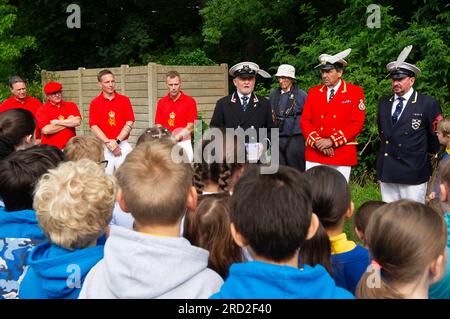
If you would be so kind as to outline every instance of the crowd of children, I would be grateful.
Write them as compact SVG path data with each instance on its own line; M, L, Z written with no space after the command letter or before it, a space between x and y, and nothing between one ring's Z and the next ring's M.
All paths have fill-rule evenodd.
M34 144L35 123L31 112L16 109L0 113L0 271L0 297L5 298L246 298L308 298L321 299L378 298L450 298L450 266L447 257L450 241L448 234L449 210L450 165L443 159L429 205L407 200L393 202L367 201L355 211L348 183L340 172L325 166L317 166L303 173L282 165L275 174L261 174L259 164L237 164L238 145L205 137L198 150L202 156L206 148L216 147L216 157L203 156L192 166L188 161L173 161L172 153L182 154L168 131L161 128L149 128L142 133L136 146L113 176L106 174L102 143L93 136L76 136L71 139L63 152L52 146ZM449 118L438 123L439 141L450 149ZM352 217L360 244L349 239L343 228Z

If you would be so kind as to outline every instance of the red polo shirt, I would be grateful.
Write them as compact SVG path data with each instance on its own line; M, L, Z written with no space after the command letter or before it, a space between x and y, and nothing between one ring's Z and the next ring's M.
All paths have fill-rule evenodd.
M71 102L62 101L59 107L53 105L48 101L37 110L38 126L41 131L46 125L51 124L50 122L55 119L60 120L67 119L71 115L75 117L78 116L81 118L81 115L76 104ZM42 134L41 144L46 144L55 146L63 150L65 146L69 139L76 135L76 129L67 127L62 130L54 134Z
M116 139L125 125L127 121L135 121L134 114L130 100L127 96L115 92L115 95L112 100L106 99L101 91L100 95L93 99L90 104L89 115L89 126L97 125L108 138L109 139Z
M178 99L174 101L170 98L169 94L162 98L158 101L156 113L155 118L155 124L159 124L173 132L175 131L175 134L180 130L184 128L189 123L193 123L197 118L197 112L196 101L191 97L181 92L181 93ZM191 138L189 137L183 140L187 140Z
M0 112L2 112L10 109L21 108L30 111L33 115L37 123L37 112L38 108L42 105L41 101L33 97L29 96L27 96L23 102L18 100L16 97L13 96L9 98L5 100L4 100L0 106ZM36 128L36 138L40 138L40 136L38 128Z

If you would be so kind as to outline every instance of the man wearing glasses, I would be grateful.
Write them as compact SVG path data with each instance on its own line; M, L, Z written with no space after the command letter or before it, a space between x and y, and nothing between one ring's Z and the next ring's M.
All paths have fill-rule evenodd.
M47 100L45 104L38 108L37 113L37 124L42 134L41 144L46 144L55 146L63 150L66 144L72 137L76 135L76 127L80 125L81 121L81 115L76 104L71 102L63 101L62 96L62 85L57 82L50 82L45 85L44 90Z

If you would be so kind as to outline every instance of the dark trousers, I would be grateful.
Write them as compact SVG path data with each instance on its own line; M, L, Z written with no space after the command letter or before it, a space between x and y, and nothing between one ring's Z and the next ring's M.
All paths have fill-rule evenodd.
M284 165L289 166L303 172L305 171L305 140L302 134L289 137L279 137L279 151L280 157L279 161L280 165Z

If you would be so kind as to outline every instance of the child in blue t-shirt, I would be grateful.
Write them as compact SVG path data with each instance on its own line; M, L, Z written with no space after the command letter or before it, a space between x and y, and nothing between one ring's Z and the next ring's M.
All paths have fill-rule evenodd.
M317 166L307 170L304 174L309 183L312 194L312 204L314 213L319 217L321 228L313 241L326 241L327 236L330 242L330 258L333 276L337 285L346 289L353 293L355 292L355 288L370 262L368 250L352 241L347 239L347 235L344 232L344 226L345 220L349 219L352 215L354 207L351 197L349 186L344 176L338 171L332 168L325 166ZM302 255L307 254L307 252L303 252Z
M281 166L276 174L259 174L259 170L247 170L236 185L235 190L231 198L231 231L233 239L241 247L246 247L254 261L232 264L229 271L229 275L222 286L219 292L211 297L220 299L241 298L312 298L317 299L322 298L333 299L354 298L349 292L337 286L325 268L320 265L312 266L305 264L299 269L298 264L298 251L307 239L313 237L318 227L318 220L312 209L311 200L311 193L307 182L300 172L292 168Z

